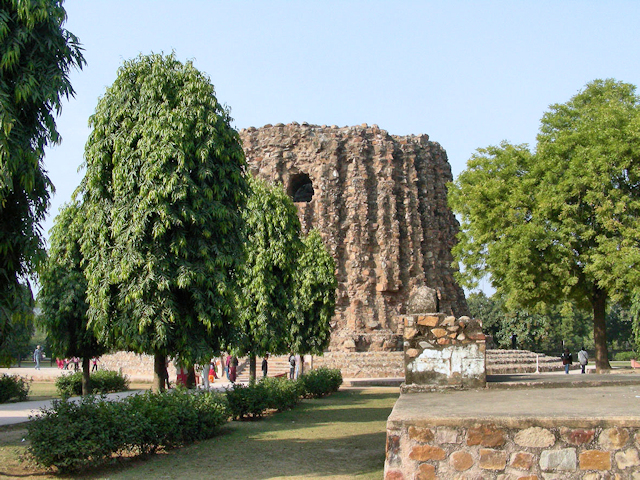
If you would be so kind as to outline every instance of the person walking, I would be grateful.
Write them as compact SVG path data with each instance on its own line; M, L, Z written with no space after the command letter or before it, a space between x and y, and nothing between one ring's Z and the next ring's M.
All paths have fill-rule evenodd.
M289 376L291 380L293 380L295 375L295 372L296 360L295 356L292 352L289 358L290 368L290 372Z
M562 362L564 366L565 372L567 374L569 374L569 369L573 362L572 355L569 350L569 349L565 347L563 354L561 356Z
M578 360L580 364L581 368L581 373L585 375L585 368L588 363L588 354L584 346L582 346L582 348L578 353Z
M211 369L210 362L205 362L202 367L202 374L201 372L202 380L202 385L203 389L208 391L210 388L209 376Z
M263 378L266 377L267 377L268 367L268 359L269 355L267 352L264 357L262 361L262 368Z
M36 349L34 351L33 355L33 359L35 363L35 369L40 370L40 362L42 358L42 351L40 345L37 345Z
M233 383L235 383L237 376L237 372L238 360L236 356L232 356L229 362L229 380Z
M97 357L93 357L92 360L92 372L98 370L98 365L97 365L99 360Z

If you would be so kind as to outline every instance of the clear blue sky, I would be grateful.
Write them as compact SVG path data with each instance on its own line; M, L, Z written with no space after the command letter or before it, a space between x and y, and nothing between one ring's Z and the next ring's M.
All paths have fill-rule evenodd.
M332 125L377 124L392 134L427 134L446 149L455 176L461 172L475 149L505 141L534 145L540 117L550 104L565 102L593 78L611 78L640 85L640 1L521 1L384 1L370 0L308 1L82 0L66 0L67 29L78 36L84 47L87 66L70 77L77 95L65 103L57 124L64 143L49 150L44 161L57 191L53 199L50 217L44 227L48 232L61 204L68 201L80 181L84 146L89 132L87 122L99 98L116 77L121 62L143 54L175 51L180 60L192 59L196 67L210 76L220 102L229 105L236 129L295 121Z

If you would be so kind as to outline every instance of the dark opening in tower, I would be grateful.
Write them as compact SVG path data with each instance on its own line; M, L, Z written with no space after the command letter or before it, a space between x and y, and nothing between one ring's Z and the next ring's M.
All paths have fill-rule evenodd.
M314 190L312 182L308 175L309 174L301 173L291 177L289 184L288 193L292 198L294 203L297 202L309 202L313 199Z

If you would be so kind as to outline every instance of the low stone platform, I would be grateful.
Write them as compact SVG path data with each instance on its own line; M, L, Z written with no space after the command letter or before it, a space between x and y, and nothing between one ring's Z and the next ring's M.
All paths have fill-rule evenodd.
M539 375L536 386L555 388L533 388L526 375L522 385L529 388L492 389L405 394L400 396L387 422L387 448L384 479L461 479L529 480L596 479L612 478L640 480L640 375L592 375ZM501 383L489 378L488 384Z

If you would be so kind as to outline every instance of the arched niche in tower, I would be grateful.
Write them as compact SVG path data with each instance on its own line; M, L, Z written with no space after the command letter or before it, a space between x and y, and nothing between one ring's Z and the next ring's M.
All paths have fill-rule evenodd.
M309 202L313 199L314 191L313 184L308 174L304 173L299 173L291 177L287 191L289 195L293 200L294 203L301 202Z

